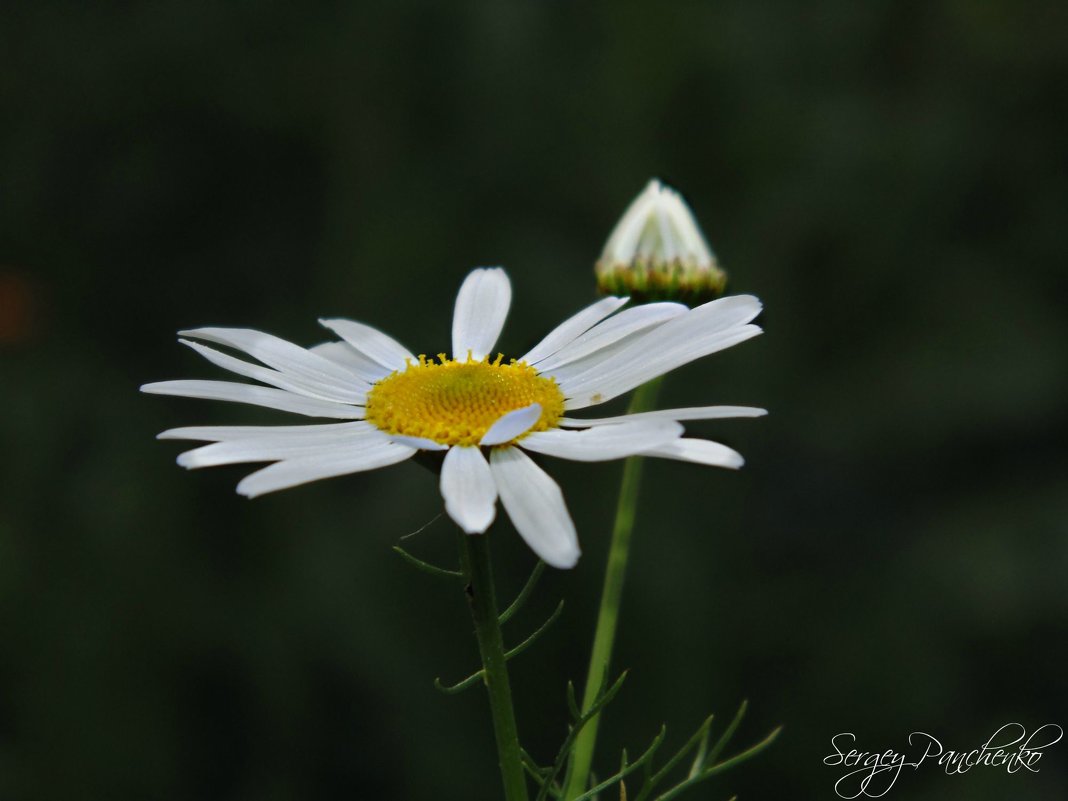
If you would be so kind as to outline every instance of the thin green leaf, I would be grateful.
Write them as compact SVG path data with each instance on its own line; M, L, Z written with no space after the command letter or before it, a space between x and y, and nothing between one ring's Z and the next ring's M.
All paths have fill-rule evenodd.
M714 717L710 715L687 741L657 772L647 779L636 801L642 801L650 795L655 787L665 778L667 774L679 764L691 750L695 748L701 740L706 739Z
M553 613L542 626L521 643L505 653L505 661L509 660L526 650L562 613L564 604L562 600ZM439 678L434 678L434 685L438 690L447 694L456 694L473 686L484 677L484 670L480 669L466 678L453 685L444 685Z
M571 747L580 730L609 703L612 701L621 688L629 672L624 671L608 689L603 691L587 712L579 717L569 729L568 733L561 745L552 766L548 784L554 782L568 759ZM547 798L548 790L544 784L535 801L543 801ZM571 690L571 697L573 702L574 693L572 685Z
M545 568L545 563L539 560L533 570L524 586L513 602L499 615L499 623L503 624L515 614L523 605L529 597Z
M574 801L588 801L601 791L618 782L650 760L662 743L666 735L666 727L662 726L659 732L645 752L633 763L627 766L624 753L624 764L620 771L602 782L596 785L574 799Z
M459 571L442 568L419 559L400 547L395 545L391 548L402 557L407 562L414 567L433 576L451 579L452 580L463 579L463 574Z
M440 512L425 524L412 532L411 532L400 537L399 539L403 541L419 534L442 517L444 513Z
M706 758L711 731L711 725L705 731L697 750L688 775L688 779L696 776L703 768L706 762ZM714 718L710 715L709 722Z
M564 607L564 602L562 599L557 607L547 620L525 640L505 653L505 661L509 660L521 653L531 645L552 625L562 612Z
M435 678L433 683L436 689L446 694L457 694L475 685L483 678L484 670L480 670L457 683L453 685L444 685L439 678Z
M656 801L670 801L675 798L685 790L700 782L725 771L757 755L771 744L782 730L781 725L771 732L765 739L748 749L729 759L703 771L698 775L685 780L657 798Z
M520 748L520 756L525 771L536 781L540 788L545 782L548 774L551 769L547 767L541 767L525 749ZM556 799L560 794L559 788L551 788L550 791Z
M778 726L763 740L746 750L705 770L701 777L714 775L723 772L754 757L771 745L777 738L784 727Z
M567 684L567 703L572 720L577 720L581 717L581 713L577 703L574 684L570 679Z
M705 764L714 763L732 738L746 713L748 706L748 701L746 698L741 704L735 716L725 731L718 739L705 760Z

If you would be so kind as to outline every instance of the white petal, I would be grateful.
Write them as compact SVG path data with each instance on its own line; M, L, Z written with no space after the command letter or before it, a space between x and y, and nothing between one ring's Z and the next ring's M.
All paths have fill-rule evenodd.
M540 373L551 373L554 369L603 350L631 335L656 326L688 312L688 308L681 303L662 302L641 305L624 311L592 328L553 355L536 365Z
M744 458L737 452L722 444L706 440L698 439L682 438L654 448L644 452L644 455L686 461L706 465L737 469L743 466Z
M480 534L486 531L494 520L496 511L497 489L488 464L478 447L451 447L444 458L440 478L440 490L445 501L446 510L450 517L468 534Z
M652 420L608 426L602 426L582 431L551 430L531 433L517 443L525 449L557 457L579 461L604 461L622 458L641 453L680 438L684 430L680 424L669 420Z
M392 370L367 357L348 343L342 342L326 342L310 347L310 351L346 368L369 383L374 383L390 374Z
M212 342L241 350L267 365L276 369L295 379L300 379L310 386L319 387L319 393L332 392L333 398L346 396L353 387L354 380L353 373L337 364L283 339L251 329L211 327L181 331L179 335Z
M636 261L668 263L678 260L700 266L709 266L713 261L712 254L700 232L689 208L675 191L654 179L649 182L645 189L629 206L607 241L600 261L626 265Z
M560 426L566 428L583 428L592 426L611 425L639 420L664 419L679 421L737 418L753 418L767 415L767 411L763 408L722 405L720 406L691 407L676 409L668 409L622 415L613 417L584 419L563 417L559 421Z
M485 446L499 445L510 441L524 433L537 423L540 418L542 411L541 404L534 403L529 406L514 410L503 415L494 422L486 432L480 441L480 445Z
M761 333L760 327L746 323L760 312L760 302L753 296L732 296L705 304L640 336L631 344L610 356L580 375L556 378L568 400L564 408L573 409L604 402L645 382L700 357L739 343Z
M605 297L586 307L560 324L519 360L533 365L554 354L628 302L629 298L623 297Z
M438 451L448 450L448 446L427 438L392 434L387 435L391 441L421 450Z
M669 190L664 199L668 214L674 223L676 233L679 238L681 251L680 256L684 259L691 259L699 265L706 265L714 263L714 258L704 236L700 231L695 218L688 206L676 192Z
M721 298L707 302L692 309L690 315L701 318L702 331L724 330L748 323L757 317L762 309L762 302L754 295L735 295Z
M246 377L295 393L324 400L352 404L362 404L365 400L368 384L354 375L350 377L348 389L344 392L337 392L332 385L307 380L258 365L246 362L191 340L179 339L180 343L189 347L217 366Z
M309 456L278 462L249 475L238 484L237 493L252 497L325 478L349 474L384 467L407 459L415 453L415 449L384 440L367 447L343 452L332 451L329 455Z
M393 371L405 369L407 360L415 360L414 356L402 345L384 333L366 324L344 319L319 319L320 324L332 330L353 347L376 363Z
M175 380L147 384L140 387L141 391L146 393L245 403L315 417L350 419L359 419L363 417L363 408L300 396L283 390L231 382L200 380Z
M182 453L177 460L179 465L190 469L247 462L274 461L319 455L324 457L340 450L352 450L370 446L386 441L385 435L370 425L356 422L343 431L309 431L299 435L289 434L273 434L260 437L217 442Z
M470 350L472 359L481 360L492 350L502 330L511 303L511 286L506 274L501 268L478 268L468 274L459 291L455 305L452 327L452 350L454 360L465 360Z
M638 331L625 336L617 341L586 355L564 363L539 370L539 374L548 377L553 378L561 389L575 382L580 379L584 380L589 376L604 371L602 365L613 363L614 357L628 348L641 339L645 332Z
M166 440L194 440L218 442L271 437L302 437L312 433L321 433L328 436L337 433L343 433L358 427L371 426L363 422L345 422L343 423L287 426L203 426L169 429L157 435L157 439Z
M648 217L655 205L661 190L660 182L653 178L645 188L628 206L607 240L601 259L629 263L635 258L640 235L646 224Z
M502 502L519 534L542 560L554 567L566 569L575 566L580 554L576 531L565 504L559 486L526 455L514 447L492 449L490 460L491 470Z

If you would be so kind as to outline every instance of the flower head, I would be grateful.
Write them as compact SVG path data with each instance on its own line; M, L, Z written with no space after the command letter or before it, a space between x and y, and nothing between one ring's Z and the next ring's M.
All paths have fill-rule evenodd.
M498 497L521 536L540 557L555 567L573 567L580 554L575 529L557 484L526 453L531 452L580 461L604 461L640 454L737 469L744 461L738 453L719 443L683 437L682 420L763 416L762 408L719 406L666 410L598 419L568 418L566 412L605 402L683 364L756 336L761 329L751 323L762 307L752 295L723 298L692 309L676 303L654 303L620 311L627 298L605 297L573 315L517 360L491 354L510 306L511 286L503 269L475 269L464 281L455 304L451 355L417 356L385 334L365 324L339 318L320 322L342 339L306 349L265 333L247 329L203 328L181 332L183 342L216 365L260 384L197 380L164 381L143 386L143 392L246 403L339 422L290 426L214 426L171 429L158 437L210 442L178 456L179 464L189 468L241 463L272 462L241 480L237 492L252 497L321 479L379 468L408 459L420 451L444 451L439 487L449 516L469 534L483 533L493 523ZM252 364L202 343L209 342L241 352L260 362Z
M610 235L595 268L600 292L607 294L627 294L643 300L654 299L681 300L691 303L703 302L722 294L726 281L726 273L719 267L688 206L678 193L653 179L630 205Z

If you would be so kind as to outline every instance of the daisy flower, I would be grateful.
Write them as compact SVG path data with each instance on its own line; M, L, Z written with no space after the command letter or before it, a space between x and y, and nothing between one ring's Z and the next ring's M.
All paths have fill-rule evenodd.
M509 310L512 286L502 268L481 268L468 274L456 299L452 327L452 355L416 356L393 338L365 324L340 318L319 321L341 339L306 349L255 329L207 327L180 332L181 341L212 363L260 384L205 380L178 380L145 384L143 392L244 403L340 422L287 426L201 426L165 430L158 438L210 442L180 455L177 462L188 469L239 463L273 462L242 479L237 492L252 497L321 479L384 467L408 459L420 451L444 451L439 486L448 515L468 534L484 533L495 519L498 498L521 536L541 559L558 568L573 567L580 554L575 528L557 484L527 452L586 462L612 460L634 455L654 456L738 469L744 461L736 451L715 442L684 437L680 421L764 415L763 409L729 406L685 408L593 419L572 417L567 413L606 402L672 369L755 336L762 330L751 323L762 307L754 296L731 296L690 309L680 303L654 303L621 310L628 298L605 297L572 315L520 358L507 360L492 352ZM211 347L205 341L244 353L260 363L249 362Z

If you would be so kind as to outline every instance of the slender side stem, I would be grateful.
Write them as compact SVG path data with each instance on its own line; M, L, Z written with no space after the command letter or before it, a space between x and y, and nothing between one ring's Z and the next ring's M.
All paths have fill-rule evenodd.
M508 676L489 553L488 534L470 535L460 532L460 552L462 569L467 582L466 593L475 627L494 726L499 761L506 801L527 801L528 794Z
M635 456L627 459L625 464L594 638L581 711L588 711L601 693L607 678L618 622L621 599L641 479L642 457ZM573 799L585 792L596 744L599 722L599 715L590 720L577 736L563 799ZM637 388L629 407L629 413L649 411L654 405L663 379L657 378Z

